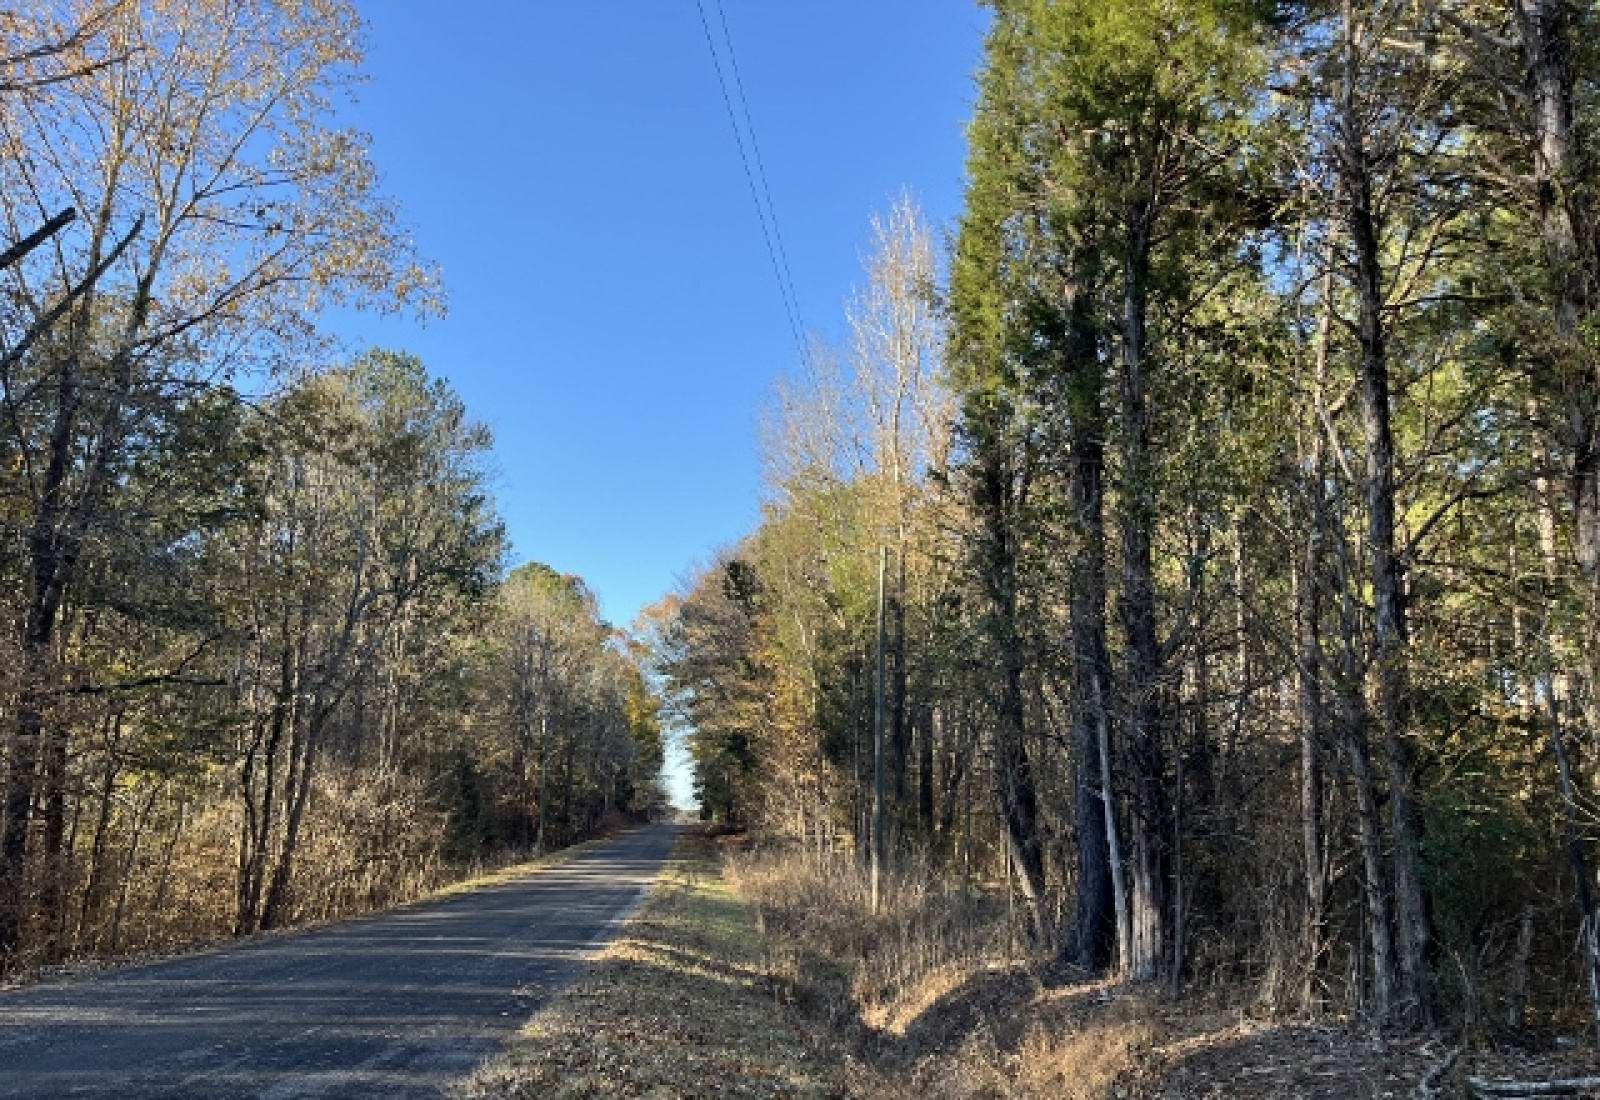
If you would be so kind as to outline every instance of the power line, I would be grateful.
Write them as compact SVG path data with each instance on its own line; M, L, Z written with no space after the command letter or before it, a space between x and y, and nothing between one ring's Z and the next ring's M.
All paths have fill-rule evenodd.
M727 47L730 68L733 74L735 91L744 119L754 161L756 173L767 208L777 249L777 255L789 298L793 302L796 316L800 316L798 299L784 243L767 179L756 133L750 114L734 47L726 21L722 0L714 0L723 37Z
M702 0L696 0L698 10L746 178L761 226L763 236L798 353L804 361L807 357L797 298L794 294L775 214L766 185L764 171L760 172L760 188L751 165L751 155L745 149L745 133L741 127ZM741 82L736 85L745 120L750 144L758 169L762 166ZM739 81L737 65L723 12L719 2L718 13L735 81ZM764 205L762 193L765 189L767 194Z
M746 136L740 125L739 119L702 0L695 1L747 181L795 344L802 361L810 361L803 335L803 326L783 244L759 152L723 11L718 0L718 14L748 136L750 152L745 147ZM752 170L752 154L757 168Z

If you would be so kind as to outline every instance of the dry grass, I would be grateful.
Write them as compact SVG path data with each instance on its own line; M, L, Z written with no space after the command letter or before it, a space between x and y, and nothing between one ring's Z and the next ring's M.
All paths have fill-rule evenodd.
M880 914L871 914L866 873L848 856L818 859L814 853L772 850L738 854L729 859L728 876L761 916L766 969L794 1006L852 1041L863 1062L850 1074L851 1093L865 1097L934 1097L954 1100L1013 1097L1087 1100L1134 1095L1129 1090L1146 1078L1161 1027L1147 999L1117 996L1103 983L1062 984L1060 975L1012 958L1008 908L998 893L942 879L935 869L911 862L889 875Z
M1062 1033L1042 1024L1029 1030L1019 1047L1011 1076L1011 1095L1041 1100L1098 1100L1119 1095L1129 1095L1145 1074L1151 1054L1161 1034L1158 1024L1145 1012L1119 1018L1114 1012L1109 1018L1096 1020Z
M868 875L848 856L817 857L793 851L739 853L728 860L727 874L742 898L756 908L765 944L765 970L801 1007L835 1025L857 1025L870 1031L901 1035L930 1006L967 981L971 972L1003 958L1006 949L1005 908L980 889L946 881L926 867L911 861L886 876L880 913L871 913Z
M1176 999L1096 980L1047 962L1009 959L1006 906L991 895L940 882L931 869L900 868L892 879L882 914L869 913L866 876L849 856L819 861L814 853L768 850L734 855L728 875L761 916L764 965L789 1004L828 1026L859 1055L849 1074L850 1095L888 1100L1285 1100L1374 1100L1407 1097L1449 1044L1430 1035L1377 1036L1336 1020L1320 1026L1261 1015L1253 986ZM1549 1055L1536 1063L1529 1050L1481 1050L1460 1060L1475 1073L1537 1076L1579 1075L1584 1059Z
M790 1018L776 1001L764 972L755 915L737 900L721 877L716 847L707 837L684 833L645 904L577 982L534 1019L503 1057L481 1070L458 1091L460 1099L608 1097L692 1098L726 1096L787 1098L849 1096L817 1033Z
M731 852L723 881L709 840L686 838L647 904L585 977L531 1024L508 1057L478 1074L459 1100L499 1097L851 1097L867 1100L1359 1100L1407 1097L1449 1044L1428 1035L1382 1036L1331 1021L1325 1026L1275 1019L1251 1011L1251 989L1171 1000L1035 962L1009 960L1004 902L914 869L894 875L882 914L869 914L865 878L848 857L819 863L813 853ZM1462 1059L1451 1083L1467 1072L1528 1077L1575 1076L1588 1063L1581 1051L1475 1050Z

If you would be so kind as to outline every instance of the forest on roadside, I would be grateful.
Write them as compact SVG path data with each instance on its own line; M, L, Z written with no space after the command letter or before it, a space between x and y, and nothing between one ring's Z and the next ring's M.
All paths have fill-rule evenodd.
M1600 746L1600 16L1569 0L1365 4L1255 0L995 0L971 123L965 211L944 236L904 201L876 223L864 287L847 306L848 339L812 352L771 401L765 435L766 491L761 524L649 613L672 718L687 727L703 814L742 826L785 861L770 877L857 875L874 908L902 906L926 927L862 962L862 974L929 973L976 948L961 923L1006 917L963 902L971 885L998 882L1034 955L1160 990L1228 988L1276 1010L1493 1034L1600 1019L1594 867Z
M96 955L120 956L333 917L407 899L472 870L584 838L611 821L660 809L661 730L638 646L605 622L583 581L534 563L507 570L510 549L490 496L489 433L416 357L392 351L343 352L317 328L327 306L438 313L443 300L436 271L414 253L358 133L341 127L334 106L359 76L361 21L345 0L26 0L0 15L0 587L0 973Z

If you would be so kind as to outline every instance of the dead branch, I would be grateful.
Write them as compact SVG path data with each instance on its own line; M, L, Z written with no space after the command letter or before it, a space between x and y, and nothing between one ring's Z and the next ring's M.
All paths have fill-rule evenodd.
M46 222L32 234L8 248L0 256L0 270L7 269L24 258L40 245L73 221L77 215L76 208L67 207Z
M1442 1060L1426 1073L1416 1087L1414 1095L1419 1100L1433 1100L1441 1095L1440 1084L1453 1067L1464 1049L1460 1045L1448 1051Z
M1466 1083L1475 1095L1486 1100L1500 1100L1550 1096L1567 1096L1593 1090L1600 1089L1600 1076L1542 1081L1495 1081L1469 1076Z
M18 342L0 358L0 377L18 363L36 341L52 328L75 302L92 288L140 233L144 223L144 215L140 214L128 232L107 255L48 311L34 323Z

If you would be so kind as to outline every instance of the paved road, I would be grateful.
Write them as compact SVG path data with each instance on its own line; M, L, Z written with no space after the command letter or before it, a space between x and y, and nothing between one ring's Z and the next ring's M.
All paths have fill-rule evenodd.
M606 938L642 895L671 844L672 826L650 826L513 882L374 917L119 971L71 983L0 994L0 1097L233 1098L438 1098L447 1082L470 1072L578 971L588 950Z

